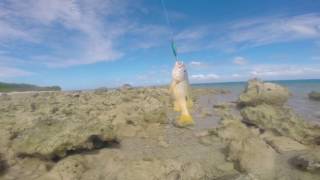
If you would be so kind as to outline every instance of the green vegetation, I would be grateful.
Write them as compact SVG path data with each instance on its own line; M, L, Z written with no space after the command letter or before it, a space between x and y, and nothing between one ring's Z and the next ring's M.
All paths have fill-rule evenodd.
M4 83L0 82L0 92L13 92L13 91L17 92L28 91L59 91L62 89L58 86L40 87L35 85L25 84L20 84L8 83Z

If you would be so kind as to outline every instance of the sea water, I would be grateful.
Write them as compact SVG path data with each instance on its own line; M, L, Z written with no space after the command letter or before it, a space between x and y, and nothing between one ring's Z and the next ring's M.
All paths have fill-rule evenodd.
M312 91L320 92L320 79L316 80L290 80L268 81L271 82L276 83L281 85L287 87L292 95L289 99L287 105L293 108L296 113L301 116L308 121L317 122L315 123L320 123L320 101L316 101L308 99L308 94ZM229 90L231 93L228 95L216 97L217 101L236 101L239 96L246 86L246 82L227 82L223 83L217 83L195 84L191 86L198 87L210 87Z

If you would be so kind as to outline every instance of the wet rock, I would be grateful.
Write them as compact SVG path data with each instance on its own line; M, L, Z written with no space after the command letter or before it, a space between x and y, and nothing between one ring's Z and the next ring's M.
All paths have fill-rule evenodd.
M308 94L309 99L317 101L320 101L320 92L318 92L312 91L312 92Z
M255 79L249 81L246 88L244 92L240 95L239 100L240 105L244 106L249 105L258 105L263 103L273 105L283 105L287 100L289 96L289 92L288 89L276 84L272 83L265 83L259 80Z
M290 163L295 167L301 170L310 172L312 173L316 173L320 174L320 152L306 152L308 153L301 154L294 157L290 160Z
M264 130L269 130L279 135L285 136L293 139L303 144L318 144L319 139L320 135L320 129L319 125L310 124L299 117L294 113L291 109L282 107L277 107L265 104L261 104L254 107L249 106L245 107L241 110L241 114L245 122L252 124Z
M281 153L285 153L291 151L302 151L307 149L308 148L304 145L287 137L281 136L269 136L264 138L264 140L274 149L278 152Z
M204 118L212 116L212 111L211 111L207 109L201 109L200 114L202 118Z
M222 138L225 143L227 144L226 153L228 159L234 162L239 171L249 173L254 175L259 179L267 179L265 180L273 179L275 174L275 162L276 154L274 150L259 137L258 131L253 131L245 126L241 121L235 118L231 117L226 117L221 123L221 125L218 130L218 136Z
M219 104L213 105L213 108L218 109L228 109L230 105L231 104L223 103L221 104Z

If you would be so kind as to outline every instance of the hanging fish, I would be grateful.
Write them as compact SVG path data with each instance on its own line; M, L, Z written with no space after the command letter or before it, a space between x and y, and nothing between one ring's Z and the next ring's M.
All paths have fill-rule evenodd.
M187 71L185 66L183 62L179 61L177 61L173 69L172 74L172 82L170 87L170 91L174 99L174 110L182 113L178 119L177 118L176 124L179 126L185 126L192 125L194 124L193 119L189 112L188 108L191 108L193 104L190 95L190 86L189 84Z

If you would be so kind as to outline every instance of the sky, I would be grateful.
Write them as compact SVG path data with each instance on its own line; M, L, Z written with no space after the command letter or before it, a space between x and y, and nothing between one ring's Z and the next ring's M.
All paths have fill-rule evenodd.
M179 58L187 65L189 78L192 83L243 81L256 77L266 80L301 79L320 79L320 0L270 0L266 1L248 0L164 0L168 13L171 25L167 25L165 16L160 0L6 0L0 0L0 82L28 83L42 85L60 85L64 90L79 89L91 89L101 87L116 87L126 83L139 86L170 84L171 73L175 60L171 50L170 42L171 36L175 39Z

